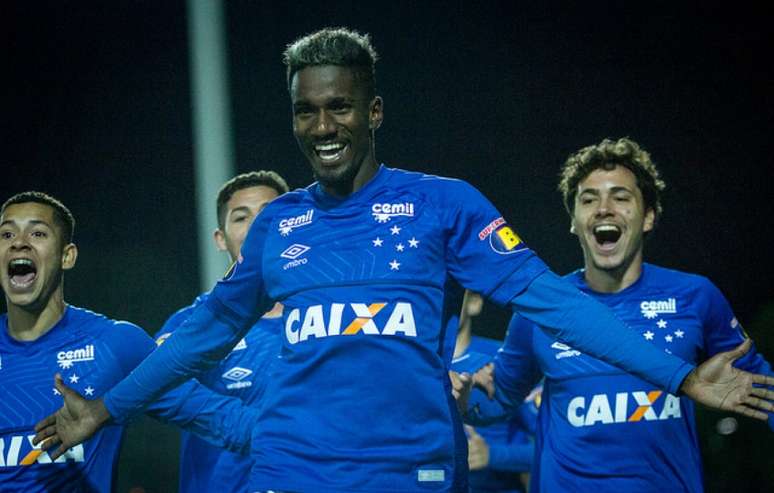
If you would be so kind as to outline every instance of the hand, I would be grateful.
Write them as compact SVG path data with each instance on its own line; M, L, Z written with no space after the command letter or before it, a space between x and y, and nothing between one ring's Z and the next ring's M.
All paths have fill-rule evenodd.
M33 440L33 444L42 443L42 448L49 449L59 444L58 448L53 452L49 452L49 457L54 461L72 447L88 439L102 426L109 420L110 416L101 399L95 400L87 400L65 385L58 373L55 377L55 387L64 398L64 405L58 411L39 422L35 427L36 434Z
M480 436L472 426L466 425L464 426L468 436L468 457L469 469L472 471L483 469L489 466L489 447L484 438Z
M467 406L470 393L473 384L473 380L469 373L464 373L461 374L451 370L449 370L449 377L452 384L452 394L456 401L458 409L461 415L465 415L467 411Z
M716 409L731 411L760 420L767 420L768 416L765 412L774 412L774 391L752 385L756 384L770 386L774 385L774 378L746 372L733 367L732 363L746 353L751 348L751 339L746 339L742 344L732 350L717 354L703 363L692 371L682 383L681 390L688 396L697 402Z
M494 363L489 363L478 370L473 376L473 384L485 392L490 400L494 398L495 393L494 378Z

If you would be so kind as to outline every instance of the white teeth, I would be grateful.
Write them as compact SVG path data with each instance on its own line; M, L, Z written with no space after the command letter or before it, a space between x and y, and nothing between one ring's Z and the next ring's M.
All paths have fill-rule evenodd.
M604 224L606 225L601 225L597 226L594 228L594 232L606 232L611 231L616 232L620 230L620 228L614 225L610 225Z
M33 265L33 262L29 259L15 259L10 262L10 266L20 266L24 265L31 266Z
M340 143L332 143L328 144L315 145L315 150L319 152L322 151L330 151L339 150L344 148L344 144Z

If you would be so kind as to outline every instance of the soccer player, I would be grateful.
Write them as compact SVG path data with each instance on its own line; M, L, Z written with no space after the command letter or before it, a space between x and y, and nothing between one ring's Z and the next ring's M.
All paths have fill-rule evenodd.
M374 62L377 56L367 37L345 29L325 29L296 40L285 52L295 138L318 180L305 189L285 194L269 204L253 223L236 264L214 288L209 297L163 345L99 401L67 400L64 410L40 423L37 438L61 444L53 455L85 438L110 419L120 422L141 411L158 393L215 364L277 300L283 303L284 344L260 408L260 418L253 432L251 489L330 492L419 491L467 491L467 442L447 374L456 336L445 331L441 310L447 277L501 305L507 305L543 325L570 344L652 380L656 385L674 393L679 389L704 402L760 417L773 405L761 399L774 396L774 391L753 387L752 383L774 381L723 367L723 374L708 382L693 366L642 341L605 308L550 272L479 192L465 182L380 166L375 158L374 136L384 117L384 103L375 90Z
M269 312L265 314L224 359L216 367L197 377L202 384L219 393L240 398L247 406L256 404L264 391L272 362L277 358L281 345L282 307L278 302ZM238 175L226 182L219 191L216 202L216 210L218 226L214 233L214 241L219 250L227 252L232 262L236 262L247 232L254 219L271 200L288 191L288 186L282 177L273 171L261 170ZM192 433L183 432L181 439L179 493L215 491L222 493L245 492L249 483L249 475L252 462L248 455L232 452L213 445ZM157 343L161 344L183 323L197 306L205 302L210 293L206 293L199 296L191 306L181 309L171 316L157 334Z
M524 491L533 458L534 448L531 437L534 433L537 411L536 401L540 395L540 390L536 389L522 405L510 420L475 429L471 426L465 427L468 438L468 462L470 470L469 480L472 493L511 493ZM473 374L492 362L503 341L473 335L473 319L483 311L484 299L476 293L465 290L458 321L459 327L452 366L452 370Z
M539 415L536 452L531 491L606 492L703 491L702 467L694 418L694 404L689 398L655 388L652 384L612 366L549 335L524 318L514 314L503 350L497 360L494 372L499 402L507 403L509 396L515 404L533 383L545 375L543 399ZM655 228L662 211L660 193L665 186L648 153L629 138L606 140L570 155L563 168L559 187L571 219L571 232L578 236L584 259L584 268L565 276L569 282L609 307L630 326L629 330L653 346L695 364L737 346L747 338L724 296L707 278L643 262L644 239ZM756 373L773 374L770 365L752 349L735 361L735 366ZM488 412L486 403L480 404L478 418ZM774 414L769 415L768 424L774 430Z
M56 199L38 192L25 192L12 197L0 208L0 281L9 310L0 319L0 491L49 492L111 491L124 427L118 424L107 425L91 439L68 450L54 460L32 443L34 423L61 406L63 394L75 392L58 382L52 387L51 375L57 371L79 395L95 399L118 382L155 347L151 338L132 323L115 321L87 310L69 305L63 300L63 274L75 266L78 251L73 241L74 219L68 209ZM158 399L147 411L156 417L206 433L220 445L248 450L249 445L243 434L230 434L243 425L231 421L229 409L242 408L239 400L220 396L190 382ZM219 442L215 432L226 434Z

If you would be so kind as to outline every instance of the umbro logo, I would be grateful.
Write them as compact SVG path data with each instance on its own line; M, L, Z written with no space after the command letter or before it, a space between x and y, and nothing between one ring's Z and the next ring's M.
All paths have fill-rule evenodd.
M311 247L305 245L299 244L293 244L279 255L283 258L293 260L297 258L305 253L310 250Z
M554 356L557 360L569 357L580 356L582 353L574 349L567 345L557 341L551 344L551 348L561 351Z
M229 389L237 389L249 387L253 384L249 381L244 381L244 379L253 373L253 371L242 367L233 367L222 375L223 379L229 380L233 381L225 386Z

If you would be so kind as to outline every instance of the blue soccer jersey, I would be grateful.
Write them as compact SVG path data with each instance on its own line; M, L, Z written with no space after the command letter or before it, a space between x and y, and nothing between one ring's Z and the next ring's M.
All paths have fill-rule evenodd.
M53 373L60 373L66 384L88 399L97 398L126 375L155 348L153 340L138 327L126 322L117 322L84 309L68 306L58 323L37 340L28 342L14 340L8 334L6 314L0 317L0 452L0 491L39 492L111 492L124 426L116 424L108 424L87 441L72 448L52 463L47 453L31 444L36 422L60 408L63 400L53 385ZM230 434L230 430L253 425L255 413L246 409L243 422L230 420L239 414L239 400L220 397L195 384L187 384L162 397L147 410L161 419L212 435L220 433L223 437L213 440L222 445L244 450L249 447L249 441L238 434Z
M489 449L489 465L484 469L470 472L469 478L471 493L509 493L524 492L524 487L521 481L521 473L530 471L534 452L534 446L531 437L534 433L537 416L537 408L534 399L521 405L518 412L506 421L476 428L476 432L485 440ZM502 345L501 341L474 336L465 352L453 360L451 369L460 372L473 373L487 363L492 361ZM465 361L479 355L487 358L466 368Z
M240 398L246 405L256 405L264 391L272 363L277 359L281 342L282 317L269 318L263 317L215 368L197 377L202 384L219 393ZM248 491L250 470L253 462L248 455L235 453L213 445L193 433L183 432L181 437L180 458L180 493L215 491L222 493L236 493ZM208 293L198 297L194 304L178 311L170 317L158 333L157 344L164 341L187 319L195 307L206 300Z
M703 491L702 472L692 400L659 390L647 382L589 356L551 337L520 317L514 315L503 352L498 358L495 374L498 387L509 389L515 398L544 373L545 382L537 435L536 457L532 476L531 491L606 492ZM645 264L640 279L620 293L602 294L591 291L585 284L582 270L566 277L582 290L610 307L644 340L663 350L695 363L741 344L745 336L727 301L715 286L703 277ZM734 365L755 373L772 374L770 365L752 349Z
M282 350L260 408L260 418L254 431L252 488L259 490L334 492L460 491L466 490L466 441L451 393L447 372L456 338L443 324L444 286L449 278L501 305L510 303L536 321L557 330L572 343L649 374L665 388L676 388L692 367L629 336L622 351L608 351L606 335L588 324L589 317L610 320L612 338L618 339L614 316L567 284L547 274L545 265L529 250L488 201L466 182L381 167L375 176L359 190L342 200L325 194L318 184L278 197L255 219L237 262L204 303L145 363L106 395L104 403L118 421L141 411L149 400L190 373L202 372L224 357L275 300L284 303Z

